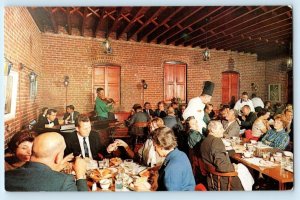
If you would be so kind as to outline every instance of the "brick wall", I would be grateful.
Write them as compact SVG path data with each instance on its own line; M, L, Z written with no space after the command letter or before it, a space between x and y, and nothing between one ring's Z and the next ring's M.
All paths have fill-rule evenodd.
M272 82L286 84L286 73L280 70L278 66L279 60L267 61L257 61L256 55L222 51L211 50L211 61L202 61L202 51L198 49L143 43L137 43L133 41L121 41L111 40L113 51L113 55L107 55L103 53L101 45L103 34L96 38L67 35L61 26L59 34L45 33L40 33L26 9L22 8L6 9L5 18L5 54L15 65L21 62L35 70L38 75L38 96L35 102L31 102L28 97L29 93L28 69L20 71L21 77L20 90L23 98L18 97L17 118L10 123L13 130L17 130L25 123L36 116L36 111L45 106L57 108L62 113L66 104L73 104L78 111L83 113L91 111L93 107L92 73L94 65L111 63L121 66L121 105L120 110L129 110L134 103L142 103L142 90L139 84L142 79L146 80L148 87L144 94L145 100L150 102L154 108L156 103L163 99L163 62L168 61L179 61L187 63L187 99L197 96L201 93L203 81L208 80L215 82L215 90L212 100L213 105L219 105L221 101L221 72L228 70L228 60L231 56L235 62L235 70L240 73L240 93L247 91L251 94L251 83L255 83L258 87L257 94L265 100L267 96L267 84ZM66 74L71 79L67 91L62 82ZM282 95L285 95L286 85L284 85ZM86 34L92 33L87 30Z
M5 19L4 28L4 51L5 57L9 59L13 64L13 70L19 73L19 80L17 98L16 117L13 119L5 122L5 128L6 126L5 134L6 142L14 132L20 130L23 125L28 125L29 121L36 118L37 109L39 108L41 97L39 90L38 95L35 101L29 99L29 73L33 70L39 77L42 69L41 62L41 53L42 49L41 44L41 38L42 36L37 26L26 8L14 7L6 7L5 10L4 21ZM26 67L19 71L19 64L23 63Z

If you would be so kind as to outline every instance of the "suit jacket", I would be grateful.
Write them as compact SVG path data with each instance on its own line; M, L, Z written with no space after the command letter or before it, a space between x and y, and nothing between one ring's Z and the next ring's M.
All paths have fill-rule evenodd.
M245 130L251 129L252 131L252 127L254 122L257 118L256 114L254 112L250 112L248 116L246 116L246 120L242 120L242 119L243 118L239 117L241 121L241 129L247 129Z
M224 120L222 122L225 132L224 133L225 138L238 137L239 137L240 130L240 126L238 122L236 120L233 122L228 126L229 122Z
M105 153L106 156L106 149L100 142L100 138L97 132L91 131L89 137L90 151L91 149L92 156L94 160L101 160L103 157ZM76 130L75 132L70 133L66 134L63 135L65 140L66 146L64 154L65 156L71 153L75 154L73 155L75 156L79 156L77 155L82 154L79 141Z
M151 109L149 109L149 115L152 117L154 117L154 111ZM147 114L148 114L144 108L143 111L143 112Z
M208 135L203 141L200 148L201 150L201 155L204 163L209 163L216 167L216 171L221 172L232 172L234 171L234 167L231 162L228 155L227 151L225 150L225 146L222 141L221 138L217 138L211 135ZM243 190L240 180L238 177L233 177L232 182L231 189L234 190ZM214 186L212 185L210 176L207 176L207 182L209 190L215 190L217 187L217 176L213 176L214 182ZM228 177L221 177L221 189L222 191L227 190L228 181Z
M157 108L154 112L154 116L157 117L163 118L167 116L167 113L164 111L159 111Z
M40 121L38 121L37 125L36 123L36 128L45 128L45 125L48 124L49 124L47 117L43 117L45 118L41 118ZM59 125L58 119L56 117L55 120L53 122L55 126L58 125Z
M75 182L73 175L65 174L60 172L54 171L48 166L44 164L36 162L27 162L26 164L19 168L5 172L5 189L8 191L88 191L87 183L85 179L80 179Z
M74 110L73 116L73 120L76 122L78 118L78 116L81 114L79 112L75 111ZM67 119L70 115L70 113L65 113L63 117L63 120ZM67 121L71 122L71 118Z

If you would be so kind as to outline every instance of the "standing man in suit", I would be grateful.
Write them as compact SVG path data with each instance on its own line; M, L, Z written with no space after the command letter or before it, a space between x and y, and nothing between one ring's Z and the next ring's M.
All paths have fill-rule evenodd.
M64 114L63 121L64 119L66 124L71 123L76 123L79 115L80 115L80 113L76 111L75 112L75 107L72 105L68 105L70 106L66 106L66 113Z
M144 105L144 107L143 112L147 113L151 118L154 117L154 112L151 108L151 104L149 102L145 102Z
M54 109L48 109L46 114L46 118L41 118L41 120L37 123L36 127L39 128L45 128L45 125L49 125L47 126L52 127L58 125L59 125L58 118L57 120L56 114L57 116L57 111Z
M198 131L201 133L203 133L202 129L207 127L203 119L204 117L204 112L205 104L209 103L212 97L213 92L214 88L214 83L210 81L205 81L204 84L203 90L201 95L197 97L193 98L189 101L188 105L183 114L183 118L186 120L188 117L193 116L194 116L198 123Z
M66 145L65 154L66 155L70 155L68 154L72 153L76 156L81 154L85 159L87 157L94 160L99 160L103 159L103 153L107 152L106 151L106 148L101 145L99 136L97 132L91 131L91 123L88 117L88 116L83 115L79 115L78 120L78 124L75 132L67 134L64 135Z
M86 162L82 159L78 157L76 158L74 166L73 165L76 175L76 181L72 175L59 172L62 168L61 167L66 161L63 157L64 153L65 145L63 137L59 133L49 132L40 135L35 138L33 145L31 160L21 167L13 170L7 171L5 174L5 189L8 191L88 191L87 183L85 178L86 168Z
M238 116L238 112L236 110L232 109L230 110L229 110L225 118L227 119L225 120L223 120L222 123L224 130L225 128L224 134L225 138L239 137L240 131L240 126L237 120Z

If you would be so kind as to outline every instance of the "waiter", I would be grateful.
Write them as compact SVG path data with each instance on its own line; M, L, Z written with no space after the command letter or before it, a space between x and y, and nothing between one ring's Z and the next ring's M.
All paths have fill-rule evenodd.
M183 114L183 117L185 121L189 116L194 116L197 121L198 125L198 130L201 134L203 128L206 128L206 125L204 121L203 122L205 104L209 103L212 97L213 92L214 88L214 83L210 81L205 81L204 84L203 90L201 95L197 97L193 98L189 101L188 105Z

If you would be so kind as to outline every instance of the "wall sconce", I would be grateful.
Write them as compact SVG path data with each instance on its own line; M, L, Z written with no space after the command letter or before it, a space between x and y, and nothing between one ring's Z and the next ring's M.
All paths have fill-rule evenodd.
M69 84L69 76L64 76L64 85L66 88Z
M204 61L208 61L210 58L210 52L207 47L203 52L203 59Z
M251 87L252 91L256 91L255 92L258 90L258 86L254 83L251 83Z
M9 76L10 72L11 69L13 65L12 62L9 61L9 60L5 58L4 69L4 76Z
M141 81L143 88L143 89L147 89L148 86L145 80L141 80Z
M32 71L29 75L29 77L30 83L35 82L37 77L37 74L36 73Z
M112 54L112 49L110 41L106 38L102 43L103 49L104 49L104 53L108 54Z

